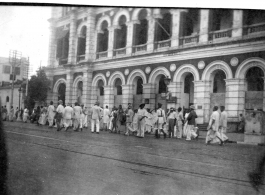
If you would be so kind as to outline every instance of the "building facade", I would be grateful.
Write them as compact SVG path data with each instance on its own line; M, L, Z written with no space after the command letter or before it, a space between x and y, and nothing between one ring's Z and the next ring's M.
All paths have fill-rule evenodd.
M1 57L0 58L0 97L1 105L7 107L8 111L8 113L11 105L12 74L12 67L10 63L9 62L9 58ZM15 73L14 84L13 106L16 110L17 107L24 108L25 91L26 90L21 88L21 84L25 81L28 75L29 64L27 59L22 57L21 62L19 59L17 63L18 64L15 68L14 73Z
M61 99L66 103L73 103L77 101L91 107L98 99L103 107L107 105L111 108L120 104L124 107L131 102L136 109L141 102L146 103L146 107L154 109L159 101L167 108L180 106L186 108L190 105L195 105L199 124L207 123L214 105L224 105L228 113L228 120L231 125L238 122L238 115L246 110L265 110L264 76L265 72L265 11L253 10L199 9L128 8L106 7L53 7L50 22L49 64L46 70L47 75L52 82L51 90L47 98L56 102ZM168 89L174 101L167 101L164 97ZM166 77L170 78L170 82L167 86L164 81Z

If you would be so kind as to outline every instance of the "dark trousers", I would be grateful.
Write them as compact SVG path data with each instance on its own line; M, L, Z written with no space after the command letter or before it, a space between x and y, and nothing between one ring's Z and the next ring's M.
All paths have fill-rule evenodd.
M170 138L172 133L172 137L174 137L174 133L175 119L169 119L168 129L169 135Z

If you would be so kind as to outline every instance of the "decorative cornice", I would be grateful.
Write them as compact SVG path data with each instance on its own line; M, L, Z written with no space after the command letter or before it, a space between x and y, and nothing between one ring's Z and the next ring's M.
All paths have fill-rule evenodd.
M125 63L127 67L138 65L144 65L156 63L161 63L165 62L178 61L190 59L194 59L211 57L218 56L232 55L244 53L254 52L261 51L265 51L265 41L261 41L259 42L255 42L251 44L247 43L243 43L223 46L209 47L205 48L182 51L178 50L174 52L173 50L171 53L166 52L155 55L153 52L154 55L143 56L131 59L127 59L123 58L123 59L119 61L115 61L105 62L104 61L98 62L93 63L93 70L101 70L113 68L123 68Z

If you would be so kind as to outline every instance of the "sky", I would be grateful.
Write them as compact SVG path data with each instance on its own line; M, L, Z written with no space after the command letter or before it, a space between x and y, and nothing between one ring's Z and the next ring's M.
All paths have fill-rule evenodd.
M47 21L51 16L51 7L39 6L5 6L0 4L0 57L9 57L9 50L17 50L21 52L23 57L29 57L33 73L37 70L39 66L46 66L48 61L49 31L49 22ZM247 3L243 1L236 0L236 1L227 0L217 1L204 1L188 0L182 1L174 0L176 1L167 0L171 3L166 3L160 0L159 1L155 0L149 1L150 0L140 1L136 0L128 2L115 0L110 1L98 0L90 3L90 5L131 6L159 6L186 7L232 8L242 8L265 9L265 3L261 4L262 1L253 0ZM67 0L61 1L41 1L35 0L34 2L44 3L42 2L51 3L78 4L87 4L88 1L80 0L71 1ZM9 2L4 0L3 0L0 2ZM16 2L26 2L17 0Z
M47 65L48 57L49 33L49 22L47 21L50 17L51 13L51 7L31 6L0 6L0 57L9 57L9 50L16 50L21 52L23 57L29 57L30 63L32 67L34 72L40 65L45 66Z

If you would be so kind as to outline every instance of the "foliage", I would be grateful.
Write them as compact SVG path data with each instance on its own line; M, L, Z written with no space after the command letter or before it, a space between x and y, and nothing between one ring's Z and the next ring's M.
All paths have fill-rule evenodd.
M31 76L31 78L28 83L28 97L26 98L26 102L25 102L28 108L33 108L36 102L45 102L47 98L47 94L49 89L50 84L50 80L48 79L44 70L45 69L40 68L37 72L37 75L35 75Z

